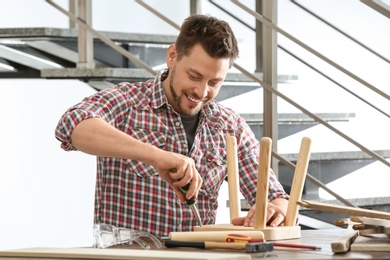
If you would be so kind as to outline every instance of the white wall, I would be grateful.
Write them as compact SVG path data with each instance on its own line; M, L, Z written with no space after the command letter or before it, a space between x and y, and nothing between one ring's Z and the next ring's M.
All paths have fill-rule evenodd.
M1 100L0 105L1 116L0 139L1 146L0 155L0 223L2 223L0 238L0 249L16 248L40 246L84 246L92 244L93 206L95 170L95 157L76 152L66 152L59 148L60 143L54 138L54 130L61 115L66 109L84 97L94 92L88 85L75 80L28 80L0 79Z

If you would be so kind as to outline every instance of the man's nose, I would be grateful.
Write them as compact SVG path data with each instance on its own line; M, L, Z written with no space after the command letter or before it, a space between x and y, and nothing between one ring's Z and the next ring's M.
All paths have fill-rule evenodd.
M199 84L197 88L195 90L196 95L201 99L203 99L207 97L208 96L209 86L207 83L202 83L200 84Z

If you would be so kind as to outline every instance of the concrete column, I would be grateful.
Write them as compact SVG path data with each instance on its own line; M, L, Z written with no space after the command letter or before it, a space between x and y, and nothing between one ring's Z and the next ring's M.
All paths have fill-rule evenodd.
M277 33L266 25L262 24L262 34L261 38L262 46L262 61L263 81L274 88L277 88ZM263 104L264 105L263 112L263 136L270 137L272 140L272 151L277 153L278 129L277 96L264 89ZM261 6L262 16L275 24L277 23L277 1L258 1L257 3L261 2ZM277 176L278 174L278 162L274 157L271 162L271 166Z
M93 53L93 49L94 47L93 42L93 38L92 34L85 29L78 27L78 57L79 59L77 64L77 68L95 68ZM78 18L82 20L87 24L91 26L92 24L92 0L77 0L78 4L77 8Z

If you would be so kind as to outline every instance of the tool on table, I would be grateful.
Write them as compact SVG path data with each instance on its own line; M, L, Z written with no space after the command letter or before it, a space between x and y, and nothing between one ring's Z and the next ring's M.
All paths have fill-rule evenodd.
M172 239L170 240L189 241L195 241L193 242L204 241L207 237L207 241L221 242L225 242L226 236L227 236L232 233L232 231L227 230L225 231L206 231L188 232L190 231L184 232L171 232L169 233L169 237L166 237L165 240ZM234 232L236 233L235 234L245 235L252 238L264 239L264 234L262 231L252 230L242 230L238 231L238 230Z
M240 243L259 243L264 242L264 239L258 238L252 238L248 236L239 234L228 234L225 238L225 242ZM274 242L273 242L273 246L282 247L298 248L305 249L317 250L322 249L319 247L309 245L295 244L286 243Z
M172 240L165 241L165 246L169 248L178 247L189 247L207 249L244 249L248 253L262 252L273 251L273 242L246 243L237 243L215 242L212 241L196 242L180 241Z
M195 197L191 197L190 199L186 199L186 204L191 207L192 211L194 214L200 226L203 227L202 221L198 210L196 206L196 201ZM186 194L190 186L190 183L186 183L188 184L183 187L180 187L181 191L185 194ZM175 169L172 169L172 172L177 172L177 169L173 168Z

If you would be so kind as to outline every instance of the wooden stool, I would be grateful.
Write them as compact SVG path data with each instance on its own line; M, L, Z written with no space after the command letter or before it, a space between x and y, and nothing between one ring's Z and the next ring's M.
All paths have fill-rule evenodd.
M197 226L193 229L196 231L238 231L259 230L263 232L266 240L271 240L292 239L301 237L301 227L296 225L296 221L299 208L297 203L301 198L310 155L310 148L311 142L310 138L304 137L302 140L293 179L285 222L285 226L271 227L266 225L266 216L268 200L269 180L270 164L271 160L272 140L266 136L260 139L260 150L256 199L256 204L255 208L256 212L254 227L235 226L231 224L221 224ZM230 136L227 140L227 161L228 181L230 212L230 219L239 217L240 207L238 196L239 187L238 180L237 145L235 136Z

